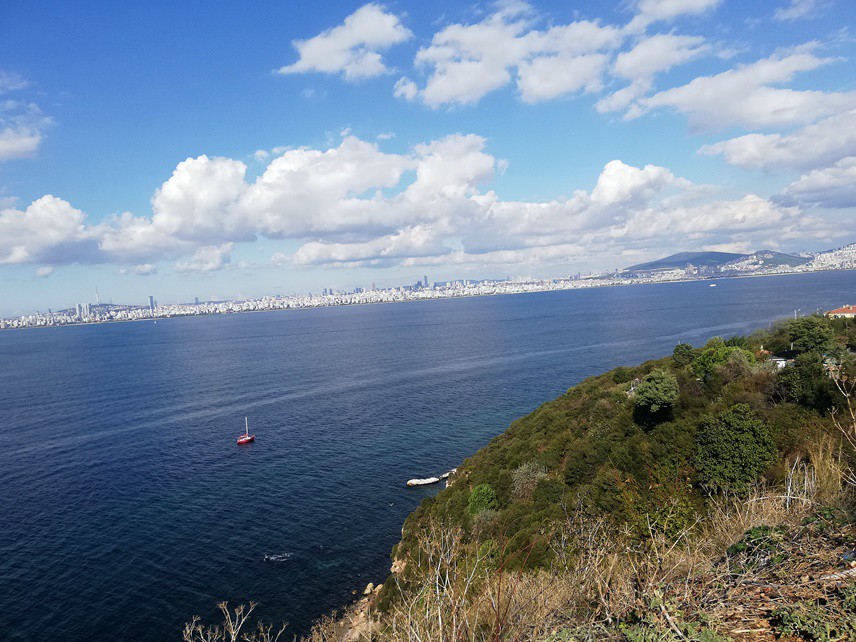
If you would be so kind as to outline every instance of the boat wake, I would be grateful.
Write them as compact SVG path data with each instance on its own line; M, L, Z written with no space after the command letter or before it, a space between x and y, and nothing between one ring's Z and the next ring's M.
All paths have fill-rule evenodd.
M269 562L283 562L287 561L292 557L292 553L282 553L278 554L264 554L264 561Z

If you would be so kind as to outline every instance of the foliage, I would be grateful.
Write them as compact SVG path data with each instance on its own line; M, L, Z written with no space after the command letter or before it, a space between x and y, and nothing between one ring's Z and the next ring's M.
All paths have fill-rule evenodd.
M770 619L769 600L753 615L751 600L761 599L755 587L775 583L784 591L781 577L820 576L841 562L843 534L854 530L842 510L816 510L820 501L850 510L841 483L856 467L856 407L856 371L846 387L837 389L817 351L805 350L783 371L755 365L754 353L789 355L792 332L801 333L798 347L816 346L826 333L834 337L826 354L846 363L852 323L818 318L810 322L781 322L748 338L714 339L698 350L682 343L671 357L590 377L521 419L463 463L447 488L427 499L409 516L393 554L397 571L387 579L372 606L384 612L367 615L369 629L349 639L402 642L415 640L593 642L597 640L723 642L718 628L734 599L750 600L746 614L781 634L819 640L852 638L856 591L826 590L823 601L804 596L775 602L780 610ZM637 411L650 383L655 406L669 410L652 423ZM310 635L312 642L342 640L342 628L319 628ZM831 404L840 410L833 420L828 415ZM642 380L633 395L627 383ZM803 591L808 585L796 582L794 590Z
M664 369L659 368L654 370L643 379L636 389L635 400L636 406L642 408L652 414L657 414L663 410L670 409L677 402L679 394L677 377Z
M674 628L666 625L659 625L646 622L639 624L621 627L622 633L627 642L729 642L730 638L725 637L708 628L695 626L687 623L674 624Z
M546 476L546 472L544 466L535 461L528 461L516 468L512 473L512 494L515 499L524 500L530 500L534 493L537 485L540 479Z
M821 356L813 351L797 355L792 364L787 366L778 373L777 388L784 400L825 411L832 405L832 385L829 378L824 370Z
M738 360L747 363L755 363L754 355L746 349L740 347L727 345L725 341L717 337L708 342L693 362L693 369L697 377L704 382L708 383L716 372L716 368L734 360Z
M698 479L703 488L713 492L745 494L763 471L774 461L776 450L768 425L755 417L747 404L736 404L730 409L702 421L698 429L695 461Z
M785 534L785 529L781 527L756 526L749 529L740 540L727 549L727 554L733 561L732 567L735 572L741 572L761 566L781 564L787 556L781 551L780 544Z
M614 383L619 384L627 383L633 379L632 369L620 366L613 371L613 378Z
M854 603L856 588L851 586L843 591L843 608L832 609L813 602L804 602L780 608L773 612L773 619L777 633L781 636L792 636L815 642L838 642L844 640L856 639L856 607Z
M673 353L673 362L680 367L686 366L690 364L694 357L694 350L691 344L681 343L675 346Z
M798 353L814 352L822 354L832 347L834 335L833 329L825 318L818 316L808 316L790 320L787 325L787 332L794 351Z
M740 335L734 335L725 341L725 345L729 347L738 347L748 351L750 350L750 342L748 338L744 336Z
M476 515L486 510L495 510L500 506L494 489L488 484L481 484L474 487L469 495L468 506L468 511L470 515Z
M638 536L649 527L674 537L706 512L712 494L745 494L762 475L767 483L784 483L790 473L792 456L807 458L835 430L827 416L830 381L816 357L804 356L797 361L809 394L792 393L778 378L793 365L780 372L756 365L753 351L780 345L789 350L788 321L747 338L713 339L698 350L684 343L673 356L632 367L628 365L586 380L522 418L459 466L457 478L445 490L426 500L408 517L396 556L403 558L416 553L416 536L430 519L444 519L463 528L465 536L479 543L491 539L503 542L506 568L549 566L554 553L542 547L544 534L571 507L589 516L606 515ZM648 399L645 388L654 381L676 382L676 396L666 395L672 405L658 417L638 411L637 398ZM483 484L494 491L488 498L489 512L477 519L473 516L486 508L472 495ZM822 319L836 336L835 345L843 349L846 323ZM824 483L832 495L839 478L832 465ZM641 380L633 395L628 393L628 381ZM654 392L666 386L650 385Z

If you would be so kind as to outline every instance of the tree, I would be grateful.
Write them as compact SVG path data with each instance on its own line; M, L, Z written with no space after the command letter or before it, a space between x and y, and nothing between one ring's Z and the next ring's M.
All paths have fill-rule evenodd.
M776 389L784 400L810 407L820 407L829 402L828 379L824 371L820 355L813 353L804 353L797 356L792 364L787 366L777 373Z
M691 344L681 343L675 346L673 354L673 358L676 364L677 365L682 367L688 365L692 362L694 355L694 350Z
M468 502L468 511L470 515L476 515L485 510L496 510L500 506L494 489L488 484L479 484L473 488L470 494Z
M679 392L677 378L669 372L663 369L655 369L645 377L636 389L635 402L636 406L641 408L654 415L673 407L678 398Z
M749 348L749 341L747 337L740 335L734 335L725 341L725 345L731 347L738 347L748 351Z
M693 369L697 377L704 382L708 381L714 373L717 367L726 363L732 358L736 358L747 363L754 363L755 359L753 354L747 350L734 346L728 346L723 339L716 337L708 342L693 362Z
M698 479L702 487L712 492L731 493L741 495L745 494L763 471L775 460L776 448L767 425L754 416L748 404L738 404L715 416L709 417L700 424L697 432L695 461Z
M788 336L793 346L793 350L798 353L815 352L822 354L831 348L834 337L834 333L829 321L825 317L815 316L809 316L791 320L787 324Z

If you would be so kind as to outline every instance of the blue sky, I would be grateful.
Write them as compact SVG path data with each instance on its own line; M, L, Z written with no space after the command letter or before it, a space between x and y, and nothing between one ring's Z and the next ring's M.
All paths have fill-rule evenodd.
M0 6L0 284L0 314L15 314L93 299L95 287L115 302L223 298L406 282L427 273L432 279L518 275L551 276L622 266L684 249L813 251L856 241L856 87L853 3L842 0L646 0L618 2L253 2L56 3L9 0Z

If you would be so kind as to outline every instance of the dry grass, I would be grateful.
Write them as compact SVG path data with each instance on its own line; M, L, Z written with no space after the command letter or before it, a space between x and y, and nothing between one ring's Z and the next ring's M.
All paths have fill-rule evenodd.
M407 561L406 579L395 575L400 594L383 613L375 610L370 600L342 618L323 617L303 640L309 642L508 642L551 639L584 640L629 639L623 627L632 622L659 632L653 639L675 641L690 640L705 615L725 626L733 639L772 639L742 637L733 613L720 612L721 603L734 604L754 579L747 567L737 580L724 552L753 527L783 527L796 544L790 547L793 569L799 569L799 547L810 541L797 525L819 507L843 503L842 482L847 479L836 444L832 438L815 443L803 457L793 458L784 484L778 488L759 488L749 497L712 500L704 517L678 531L648 523L644 538L605 519L593 519L574 507L565 511L565 518L542 534L554 554L551 567L537 572L510 571L506 567L506 558L500 546L473 545L460 528L434 522L418 535L418 553ZM227 625L204 629L195 618L185 629L185 642L235 641L269 642L279 637L263 627L249 635L240 632L253 608L233 614L221 604ZM829 566L822 546L811 555L816 568ZM748 622L751 616L741 612L737 614Z

